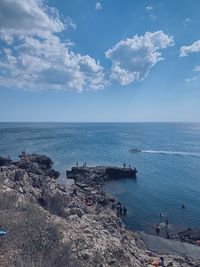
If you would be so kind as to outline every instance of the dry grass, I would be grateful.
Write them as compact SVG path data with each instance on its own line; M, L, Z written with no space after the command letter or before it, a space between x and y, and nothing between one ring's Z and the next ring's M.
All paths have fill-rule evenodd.
M62 235L59 231L59 226L51 221L47 212L37 205L28 203L22 207L15 207L16 195L4 194L0 194L0 227L4 228L7 232L6 236L0 238L0 261L0 266L3 267L52 267L82 266L79 262L75 262L71 259L69 246L63 245L61 241L62 239Z

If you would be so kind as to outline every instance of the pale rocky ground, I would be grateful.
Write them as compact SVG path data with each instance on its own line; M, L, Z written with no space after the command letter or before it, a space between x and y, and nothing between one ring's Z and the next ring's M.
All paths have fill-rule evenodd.
M161 255L156 255L155 253L147 251L137 233L127 231L122 224L121 219L117 216L115 211L111 207L114 200L103 193L100 187L93 186L86 191L74 185L70 188L66 188L57 184L56 179L59 174L52 169L52 162L47 156L31 155L24 155L18 162L6 161L0 158L0 226L7 231L6 237L0 237L0 266L5 267L37 267L60 267L64 266L87 267L96 267L119 266L127 267L136 266L140 267L151 266L153 261L159 261ZM166 267L171 262L175 266L200 266L200 263L193 260L167 255L163 255ZM87 194L94 195L96 201L90 206L86 205L85 198L87 198ZM73 189L77 189L76 194L73 196Z

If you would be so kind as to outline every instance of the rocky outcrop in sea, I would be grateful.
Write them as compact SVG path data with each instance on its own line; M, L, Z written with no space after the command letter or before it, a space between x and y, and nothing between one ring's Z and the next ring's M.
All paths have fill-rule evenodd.
M111 196L106 195L101 186L109 179L128 177L134 180L136 176L136 171L128 168L104 167L75 167L67 172L68 178L73 178L75 182L70 188L56 183L60 173L53 169L53 163L49 156L23 153L17 161L0 157L0 226L7 233L0 237L0 266L31 267L54 267L75 266L94 267L121 266L125 267L134 266L138 267L152 266L160 261L160 256L146 249L138 234L127 230L124 226L121 219L123 204ZM162 255L166 266L200 266L197 261L168 255Z

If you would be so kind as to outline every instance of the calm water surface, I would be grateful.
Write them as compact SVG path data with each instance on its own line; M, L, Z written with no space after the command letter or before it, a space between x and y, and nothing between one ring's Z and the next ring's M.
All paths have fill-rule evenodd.
M29 152L43 153L51 157L55 164L55 168L62 172L61 182L65 182L64 174L66 169L69 168L77 162L82 163L86 161L88 165L113 165L122 166L124 162L138 169L138 176L135 181L127 179L106 183L105 190L119 199L128 209L128 214L124 221L129 228L151 232L154 226L159 220L159 216L160 212L168 216L171 227L191 227L200 228L200 124L196 123L91 123L84 124L71 123L0 123L0 155L9 155L16 159L23 149ZM128 149L132 146L142 149L142 153L130 153ZM181 206L182 201L186 204L186 209L182 211Z

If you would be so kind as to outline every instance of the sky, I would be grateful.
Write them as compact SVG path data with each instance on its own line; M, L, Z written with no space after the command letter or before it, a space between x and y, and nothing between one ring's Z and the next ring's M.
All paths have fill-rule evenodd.
M0 0L0 122L8 122L129 122L200 122L200 12L200 0L194 0L103 0L99 1L89 0Z

